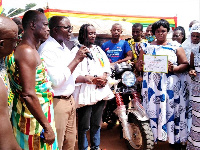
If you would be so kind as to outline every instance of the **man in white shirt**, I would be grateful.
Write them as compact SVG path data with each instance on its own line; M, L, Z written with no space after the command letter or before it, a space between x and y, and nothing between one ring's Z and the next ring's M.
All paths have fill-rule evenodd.
M72 53L66 46L64 43L64 40L69 40L73 27L72 27L68 18L63 16L54 16L49 20L50 35L48 39L40 46L38 51L40 55L44 60L46 62L48 74L50 77L50 81L52 82L52 86L54 90L54 104L55 122L58 140L58 145L60 150L73 150L75 145L76 137L76 112L75 103L72 95L73 91L74 93L76 76L73 72L78 64L86 57L86 53L89 52L86 47L82 46L76 54Z

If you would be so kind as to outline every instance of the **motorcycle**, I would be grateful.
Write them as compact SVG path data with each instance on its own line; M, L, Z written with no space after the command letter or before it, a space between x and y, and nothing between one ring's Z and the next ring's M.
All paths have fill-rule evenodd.
M103 118L103 122L107 122L108 124L113 121L114 122L116 122L117 117L118 117L122 127L122 131L123 137L126 141L128 149L131 150L137 149L140 150L149 150L154 148L154 140L152 131L150 126L150 122L148 116L146 112L141 104L141 100L139 92L137 90L138 88L136 82L138 82L134 73L133 72L132 65L129 63L123 62L119 64L115 64L114 68L111 68L112 72L111 77L109 81L110 86L113 91L115 95L115 101L112 100L108 101L107 105L104 111ZM118 116L116 117L114 114L114 112ZM115 109L113 114L113 107Z

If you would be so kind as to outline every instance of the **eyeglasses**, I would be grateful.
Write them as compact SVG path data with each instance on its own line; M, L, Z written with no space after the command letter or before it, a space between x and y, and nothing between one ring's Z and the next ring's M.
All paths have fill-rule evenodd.
M68 28L68 31L73 30L73 26L68 26L70 25L66 26L58 26L56 27L61 27L65 29L66 31Z

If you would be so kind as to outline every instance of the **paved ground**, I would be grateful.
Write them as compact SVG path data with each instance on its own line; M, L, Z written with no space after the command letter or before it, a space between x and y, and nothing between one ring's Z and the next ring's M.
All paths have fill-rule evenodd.
M100 148L103 150L128 150L124 139L120 139L120 130L119 125L117 125L112 129L107 130L107 124L105 123L102 124L101 135L101 141ZM160 142L155 146L154 150L185 150L183 149L175 148L171 148L167 142ZM75 150L78 150L77 143L76 141L76 143ZM89 138L89 133L88 135L88 140Z

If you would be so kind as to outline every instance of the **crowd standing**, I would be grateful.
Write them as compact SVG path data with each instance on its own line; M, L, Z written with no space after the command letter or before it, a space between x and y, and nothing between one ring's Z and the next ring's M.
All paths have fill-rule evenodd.
M38 149L59 150L73 150L75 146L76 136L78 140L78 150L87 150L89 146L87 136L87 131L90 130L90 150L100 150L100 133L103 110L109 107L110 100L114 96L108 85L108 80L111 72L110 67L118 63L130 61L133 64L135 73L141 76L141 82L138 90L141 94L142 99L142 103L150 119L150 125L153 132L154 142L163 141L167 141L171 144L187 145L187 150L195 150L200 149L200 144L199 140L200 134L199 113L200 81L200 23L194 20L189 23L190 34L186 39L184 27L179 26L173 30L172 40L166 39L170 29L169 22L164 19L160 19L147 27L145 34L143 32L143 25L139 23L132 24L132 39L122 40L120 37L123 31L123 27L118 23L113 24L110 31L112 38L108 41L99 46L95 45L96 33L95 27L91 24L83 24L80 28L78 38L74 46L71 50L65 43L70 40L73 29L69 19L64 16L52 16L48 22L42 10L29 10L24 15L22 19L18 18L11 19L6 17L0 16L0 93L0 106L1 110L0 115L1 124L0 133L0 149L21 150ZM143 72L143 66L145 63L143 59L143 54L158 55L168 55L168 73Z

